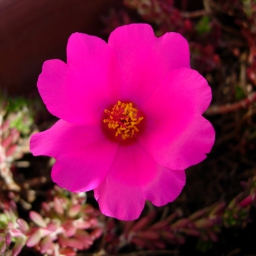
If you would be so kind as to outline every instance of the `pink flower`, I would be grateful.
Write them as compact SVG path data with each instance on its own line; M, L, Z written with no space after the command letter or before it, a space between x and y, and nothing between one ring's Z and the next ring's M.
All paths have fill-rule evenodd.
M42 72L38 80L38 88L41 96L49 111L60 119L54 126L43 132L33 135L31 141L31 150L34 155L44 155L53 157L57 160L52 169L52 179L60 186L74 192L93 190L102 212L106 215L125 220L132 220L138 218L144 206L145 200L150 200L155 206L161 206L176 199L185 184L185 169L205 159L214 142L214 128L202 115L211 101L211 90L204 78L190 67L188 42L178 33L167 33L160 38L156 38L151 27L145 24L133 24L120 27L113 31L107 43L99 38L79 33L72 34L68 41L67 52L67 64L59 60L49 60L44 63Z

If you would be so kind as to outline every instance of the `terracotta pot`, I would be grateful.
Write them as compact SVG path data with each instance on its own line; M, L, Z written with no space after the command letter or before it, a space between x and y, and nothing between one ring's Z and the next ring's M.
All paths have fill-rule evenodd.
M12 94L25 94L36 89L36 84L37 78L41 71L42 63L48 59L58 58L65 60L65 51L67 40L71 33L76 32L82 32L97 35L102 25L100 20L100 16L107 12L111 6L116 6L121 4L121 0L78 0L74 1L70 0L0 0L0 88L7 88L7 91Z

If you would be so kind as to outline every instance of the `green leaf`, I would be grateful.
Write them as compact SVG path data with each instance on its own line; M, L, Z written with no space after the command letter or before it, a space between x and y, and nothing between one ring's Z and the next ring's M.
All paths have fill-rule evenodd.
M243 89L239 86L235 86L235 96L237 100L241 100L241 99L245 98L246 95L245 94Z
M196 31L200 34L205 34L209 32L210 32L211 27L210 23L210 19L209 16L203 16L196 25L195 30L196 28Z

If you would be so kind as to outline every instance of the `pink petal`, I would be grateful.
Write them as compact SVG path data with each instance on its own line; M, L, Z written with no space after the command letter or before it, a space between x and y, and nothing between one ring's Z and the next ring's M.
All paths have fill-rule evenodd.
M142 194L140 189L137 187L132 187L126 184L120 183L122 184L116 182L114 176L110 174L100 186L94 190L95 194L95 198L98 202L101 211L104 215L126 221L130 220L134 220L138 218L143 210L145 201Z
M110 46L112 47L116 54L120 65L123 79L122 84L122 91L123 99L128 100L132 99L138 103L144 102L159 84L165 74L171 70L184 67L189 68L189 49L187 41L179 34L175 33L167 33L163 36L159 38L156 38L150 25L144 24L130 24L132 25L123 26L116 29L112 32L108 41Z
M38 213L34 211L30 211L29 215L31 220L40 227L45 227L47 226L45 221L42 216Z
M67 122L63 120L58 120L52 127L45 131L32 135L30 142L30 149L34 156L43 155L58 158L65 154L75 151L77 151L96 141L101 140L105 141L105 137L102 133L101 127L95 126L74 125Z
M159 171L157 176L148 186L144 188L144 192L146 199L150 201L156 206L162 206L166 204L175 200L181 192L185 184L186 180L186 178L185 171L181 170L175 171L162 167L161 169L159 166Z
M104 178L110 167L113 161L117 147L117 144L110 141L102 134L101 127L93 126L79 126L73 125L62 120L60 120L52 127L46 131L33 135L30 142L31 151L35 155L45 155L54 157L58 160L54 165L52 171L52 178L58 185L67 189L73 192L87 191L93 189L99 185Z
M215 133L211 124L204 118L201 115L209 105L211 98L211 91L205 79L194 70L186 69L172 70L163 84L157 88L157 89L143 106L142 110L145 114L146 129L138 136L138 140L145 149L150 153L157 163L173 170L182 170L203 160L206 158L206 153L209 153L214 142Z
M68 65L59 60L49 60L44 63L42 72L38 80L38 88L41 96L49 111L54 115L69 122L77 124L90 124L100 122L101 114L108 105L114 105L119 98L120 74L117 60L113 51L102 39L84 34L77 33L70 35L67 48L67 59Z
M158 165L148 153L138 144L134 143L134 144L119 147L113 164L108 174L100 186L94 190L96 198L99 204L101 210L105 215L117 218L123 220L133 220L138 218L144 206L144 202L146 199L150 200L157 205L163 205L175 199L180 192L185 182L184 171L174 172Z

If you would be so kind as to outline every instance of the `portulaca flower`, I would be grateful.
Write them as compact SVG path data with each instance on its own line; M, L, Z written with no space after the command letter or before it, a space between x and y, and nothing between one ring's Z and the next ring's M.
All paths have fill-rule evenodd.
M186 40L179 33L167 33L161 37L155 37L152 28L146 24L134 24L120 27L112 32L107 43L99 38L76 32L69 37L67 48L67 63L57 59L46 61L38 80L39 92L48 110L60 119L54 126L43 132L33 135L31 141L31 150L34 155L44 155L53 157L57 160L52 169L52 179L60 186L74 192L94 190L94 194L101 210L105 215L124 220L132 220L138 218L147 199L157 206L161 206L176 199L185 184L185 169L204 160L211 149L215 135L213 127L202 115L211 102L211 90L206 80L196 71L190 68L189 46Z

